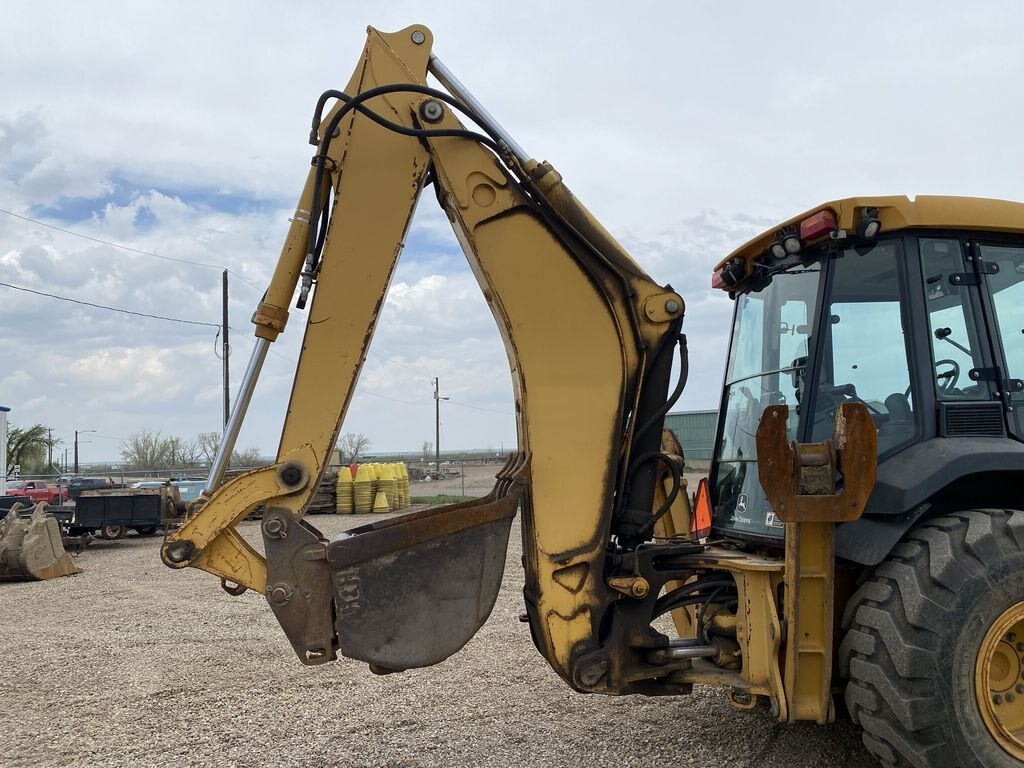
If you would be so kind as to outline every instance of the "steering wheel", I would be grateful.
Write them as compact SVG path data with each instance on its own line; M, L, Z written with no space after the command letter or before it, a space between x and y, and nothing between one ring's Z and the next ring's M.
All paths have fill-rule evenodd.
M960 374L960 367L957 361L950 359L943 359L935 362L937 384L940 392L944 394L950 394L955 390ZM949 371L938 373L939 366L947 365L951 367Z

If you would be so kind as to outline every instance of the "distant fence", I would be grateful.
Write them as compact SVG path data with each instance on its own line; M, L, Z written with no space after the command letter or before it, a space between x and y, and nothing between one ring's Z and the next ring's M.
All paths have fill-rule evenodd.
M190 464L174 467L167 466L141 469L122 469L118 464L94 463L80 465L79 475L86 477L103 477L126 483L144 481L178 479L207 479L210 468L210 464ZM512 451L504 450L481 449L464 451L441 451L440 463L474 465L503 464ZM436 460L433 453L425 457L422 451L393 453L375 452L360 455L355 463L388 463L401 462L411 466L429 467L434 465ZM71 474L70 470L61 473L21 474L19 478L8 477L9 482L14 480L43 479L55 483L60 474ZM231 472L236 473L264 466L273 460L268 458L264 464L251 467L231 467ZM334 468L341 466L336 451L327 467Z

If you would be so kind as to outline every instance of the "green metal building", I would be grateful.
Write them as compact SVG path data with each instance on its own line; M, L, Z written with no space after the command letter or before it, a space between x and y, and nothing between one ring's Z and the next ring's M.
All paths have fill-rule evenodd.
M672 430L680 441L687 463L710 461L715 440L718 411L714 410L680 412L667 414L665 418L665 427Z

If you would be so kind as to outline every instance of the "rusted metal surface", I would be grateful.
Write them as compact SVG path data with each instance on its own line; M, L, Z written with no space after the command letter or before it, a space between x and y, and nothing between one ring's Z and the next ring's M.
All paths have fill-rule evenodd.
M518 480L528 476L528 456L516 454L499 474L494 488L488 496L474 501L414 513L349 530L327 545L326 556L333 576L339 646L343 655L368 662L377 673L432 665L450 656L468 642L489 616L501 582L510 526L525 486Z
M302 663L317 665L335 659L339 648L344 655L368 662L376 672L389 672L435 664L458 650L472 637L489 615L501 581L510 526L529 478L529 456L515 453L497 475L494 489L483 499L418 512L351 529L329 544L315 527L295 518L287 508L268 508L261 523L267 566L266 598Z
M261 525L267 562L267 578L266 599L301 661L308 665L321 664L336 659L332 603L332 576L327 564L324 538L318 530L304 521L296 521L287 509L271 508L265 512Z
M875 482L877 462L877 432L867 407L860 403L842 403L837 410L835 427L831 441L805 444L787 442L787 406L771 406L764 412L756 435L760 483L777 517L787 523L785 559L785 609L786 627L784 696L789 714L780 718L788 721L811 720L821 724L833 721L836 713L831 699L834 581L834 523L859 519ZM841 478L842 490L835 492Z
M834 525L826 520L787 525L786 531L784 612L786 624L785 663L785 687L789 710L789 722L807 720L823 724L834 721L835 711L831 696L835 565L834 546Z
M15 505L0 525L0 579L29 579L44 580L78 573L82 570L77 568L64 548L59 525L56 519L45 514L45 504L41 503L36 506L30 518L24 520L20 515L20 505Z
M760 483L777 517L784 522L841 522L855 520L861 516L875 482L877 465L877 432L867 407L859 403L843 403L837 410L835 431L830 442L807 444L789 443L787 435L788 406L770 406L764 412L756 435ZM836 494L836 483L839 472L842 477L842 489Z

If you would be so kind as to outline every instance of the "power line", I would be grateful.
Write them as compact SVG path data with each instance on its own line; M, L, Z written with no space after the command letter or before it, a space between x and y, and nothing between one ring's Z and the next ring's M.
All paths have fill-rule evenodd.
M392 402L419 406L424 404L429 401L411 401L388 397L368 391L359 391L358 395L365 395ZM298 365L298 361L285 354L277 351L272 344L267 350L272 354L296 366ZM254 340L250 336L243 335L240 337L247 341L254 344Z
M105 240L54 225L4 209L0 208L1 213L67 234L87 240L137 254L156 258L173 262L226 271L248 286L258 291L264 292L265 288L249 280L235 271L225 266L181 258L167 256L134 248L121 244ZM308 319L308 314L294 307L291 311L303 317Z
M411 401L398 399L385 396L369 391L358 392L359 395L365 395L392 402L420 406L424 405L429 401Z
M412 371L425 379L432 382L433 378L421 371L408 365L387 357L381 356L379 357L386 362L406 369Z
M261 287L229 268L223 266L199 261L167 256L134 248L118 243L105 240L64 228L36 219L18 214L5 209L0 209L1 213L57 231L97 243L120 249L128 252L174 262L218 270L225 270L244 283L257 290L262 291Z
M462 408L509 416L515 416L510 412L476 406L463 403L448 398L444 398L452 405ZM362 391L358 394L403 404L416 405L422 405L429 401L412 401L393 398L385 396L369 391ZM271 346L269 351L282 359L297 365L298 361L276 350ZM415 369L391 359L382 357L384 361L415 371ZM252 342L252 338L242 335L246 340Z
M189 320L133 311L70 298L31 289L3 282L0 282L0 286L19 291L66 302L123 314L178 323L221 329L220 324ZM427 401L410 401L387 397L373 392L366 391L361 393L372 397L402 404L421 405ZM505 415L514 415L509 412L469 405L454 401L449 402L458 407ZM268 351L293 364L297 364L297 361L279 352L272 347ZM389 358L383 358L385 361L418 373L416 369ZM245 335L241 336L248 341L254 341ZM236 329L229 326L231 331Z
M69 298L9 284L1 281L0 286L49 298L85 306L129 315L161 320L171 322L217 328L222 327L218 324L196 321L138 312Z
M515 414L509 412L475 406L466 404L453 400L449 400L449 404L459 407L492 413L511 416Z

